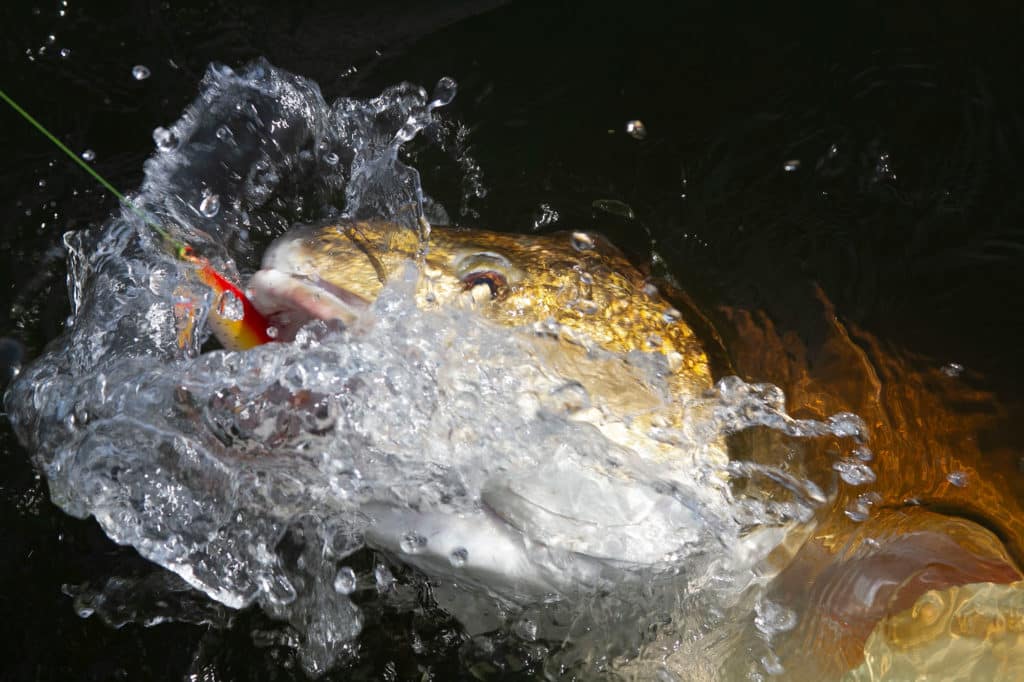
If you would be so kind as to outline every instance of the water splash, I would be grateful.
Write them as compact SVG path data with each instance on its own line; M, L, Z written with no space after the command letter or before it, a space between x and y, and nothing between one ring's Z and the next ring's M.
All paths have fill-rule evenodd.
M314 321L289 344L270 344L245 353L200 351L205 337L179 334L184 309L201 325L212 304L231 318L238 299L214 300L130 209L121 211L101 233L68 233L71 316L66 334L16 378L4 401L16 430L49 480L52 500L73 516L94 516L106 533L229 608L257 605L294 628L303 666L315 675L351 653L364 618L349 598L358 580L344 562L362 547L375 547L436 576L436 599L468 624L479 613L507 614L492 622L475 621L527 643L574 633L575 656L636 646L637 632L677 617L685 601L705 615L764 578L754 568L792 524L809 522L827 496L811 482L761 463L734 461L723 467L725 435L759 427L795 438L842 437L861 447L867 430L855 415L840 414L825 422L790 418L778 388L727 378L688 408L688 424L658 426L631 448L608 439L593 420L615 421L614 410L547 366L536 346L552 329L497 329L465 310L422 310L414 303L415 270L389 284L361 318L348 327ZM145 181L131 201L173 229L230 275L252 266L250 238L274 237L296 222L379 216L415 229L445 213L424 191L417 170L399 161L400 148L436 121L437 111L455 96L455 82L443 78L430 97L422 87L402 83L369 100L324 101L316 84L260 61L240 71L213 65L204 77L199 96L176 123L154 130L157 153L145 163ZM732 482L769 480L792 494L783 504L732 490ZM630 357L654 395L666 395L664 366ZM373 574L381 600L393 592L396 578L380 563ZM595 247L587 234L575 233L573 245L583 251ZM605 201L600 210L624 212L622 206ZM594 349L595 361L613 357Z

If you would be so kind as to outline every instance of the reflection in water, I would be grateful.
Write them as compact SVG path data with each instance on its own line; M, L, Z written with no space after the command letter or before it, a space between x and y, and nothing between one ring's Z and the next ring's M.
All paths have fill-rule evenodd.
M409 593L424 590L476 637L468 657L493 666L514 648L537 670L717 678L769 674L836 677L860 661L863 643L879 618L891 616L873 640L914 629L896 616L929 589L982 581L1014 582L1024 537L1013 455L992 437L1010 415L963 380L888 351L868 336L842 327L823 296L816 345L776 331L767 316L743 310L670 312L617 260L611 268L574 254L602 251L592 235L526 238L491 235L473 249L473 269L455 274L468 305L449 305L442 286L424 295L422 277L398 262L359 271L377 285L345 325L304 319L284 335L296 340L243 353L199 352L205 339L178 334L176 310L189 305L200 322L215 302L131 215L115 218L101 237L69 235L75 317L69 333L20 375L6 401L16 427L48 477L52 498L72 515L94 515L107 533L229 607L256 604L293 627L306 670L316 673L353 654L367 610L412 607ZM435 110L454 96L454 82L443 80L434 95L406 84L370 100L324 102L316 85L262 63L238 74L219 66L207 73L200 97L177 123L154 134L158 148L136 200L227 269L247 268L260 242L294 225L385 218L396 236L365 262L378 265L399 252L437 273L481 233L437 231L422 258L418 219L445 222L445 211L422 192L417 171L399 161L400 147L437 122ZM551 273L556 266L572 272L571 281L549 286L559 306L498 330L474 313L517 272ZM380 562L369 576L357 574L355 556L369 546L425 573L395 576ZM78 595L78 603L118 623L109 606L126 592L116 583L101 595ZM687 324L709 345L723 345L715 386ZM222 623L221 612L185 607L155 617ZM631 207L606 201L596 208L625 217ZM377 595L355 608L361 583ZM350 280L324 291L354 291ZM145 622L142 608L122 610Z

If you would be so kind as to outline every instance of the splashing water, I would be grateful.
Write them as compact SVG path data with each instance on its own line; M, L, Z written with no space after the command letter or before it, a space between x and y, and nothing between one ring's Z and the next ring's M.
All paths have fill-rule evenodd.
M724 436L753 428L770 430L783 439L842 438L863 451L865 427L855 415L839 414L824 423L787 416L781 390L728 378L687 407L691 422L640 434L637 448L614 443L567 405L566 395L607 421L610 408L541 362L536 339L552 330L496 328L466 310L421 311L414 302L415 269L387 285L362 318L349 326L313 321L289 344L268 344L247 352L201 352L202 336L180 346L178 328L184 310L202 321L211 304L233 310L238 300L213 300L132 211L124 210L99 234L66 234L72 306L67 332L18 376L5 399L14 427L48 478L53 501L75 517L94 516L107 534L231 609L257 604L295 629L302 663L314 675L354 651L363 617L350 598L360 579L345 560L363 547L376 548L433 576L436 599L474 632L498 630L523 642L561 638L575 643L575 662L621 656L656 621L703 629L739 603L772 632L792 627L786 614L742 595L766 576L759 563L794 525L809 523L828 495L812 482L762 463L736 460L724 464ZM200 95L176 123L153 133L158 152L145 163L146 180L133 200L229 272L252 259L252 237L275 237L296 222L382 217L410 228L445 219L445 211L424 193L418 172L398 159L400 147L437 121L437 110L455 97L455 81L443 78L431 97L419 86L400 84L369 100L341 99L329 106L313 83L259 61L240 72L214 65L203 79ZM634 361L655 395L666 395L662 365ZM836 466L846 479L871 480L867 463L845 459ZM380 565L373 578L384 596L395 579ZM513 616L487 620L483 611ZM589 248L581 232L576 248Z

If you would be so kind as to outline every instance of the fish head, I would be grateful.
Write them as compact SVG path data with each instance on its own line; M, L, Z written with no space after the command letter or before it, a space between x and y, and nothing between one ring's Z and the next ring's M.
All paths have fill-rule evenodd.
M582 232L527 235L435 226L424 239L418 232L381 221L363 221L302 228L291 231L271 246L249 286L252 303L278 329L278 339L289 340L302 325L313 319L353 321L378 297L387 282L399 276L410 262L417 264L416 302L423 308L461 307L471 309L496 323L515 327L550 323L562 341L582 347L598 347L618 355L641 351L663 354L673 376L684 377L688 387L700 391L712 383L707 357L698 339L680 314L618 249L600 235Z

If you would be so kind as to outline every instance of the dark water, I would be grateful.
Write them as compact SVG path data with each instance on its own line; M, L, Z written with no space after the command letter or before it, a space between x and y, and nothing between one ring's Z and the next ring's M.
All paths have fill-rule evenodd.
M135 188L152 147L151 130L177 118L210 60L237 66L257 56L320 82L326 97L373 94L402 79L429 85L445 74L457 79L461 92L446 115L466 123L487 196L466 202L451 160L426 154L415 159L427 189L463 224L528 232L548 206L560 215L555 227L601 230L642 259L653 241L665 271L701 302L761 309L812 347L822 325L810 291L820 284L841 318L940 366L955 361L1002 402L1020 400L1024 243L1024 113L1018 92L1024 75L1018 38L1024 22L1013 4L977 9L965 3L851 3L843 8L722 7L717 3L684 3L674 9L631 2L611 10L542 3L454 2L439 10L397 1L361 8L311 1L235 8L173 3L8 3L0 10L5 64L0 86L53 129L74 151L94 150L94 166L120 188ZM171 679L215 669L218 679L287 679L299 675L275 625L257 613L238 614L231 629L179 624L113 629L96 618L79 619L65 586L98 585L113 575L143 576L152 570L130 550L112 545L92 522L74 521L55 508L5 423L0 470L3 677L14 679ZM61 233L100 224L116 203L10 111L0 111L4 296L0 317L0 356L5 374L19 355L30 358L60 331L67 312ZM475 655L452 624L432 614L425 594L420 612L383 614L362 634L363 657L337 677L419 678L428 665L437 680L461 675ZM593 210L599 198L626 202L638 217L630 222ZM408 642L413 629L434 644L435 652L419 656ZM627 120L642 119L648 134L640 141L624 133ZM152 72L144 81L131 77L137 63Z

